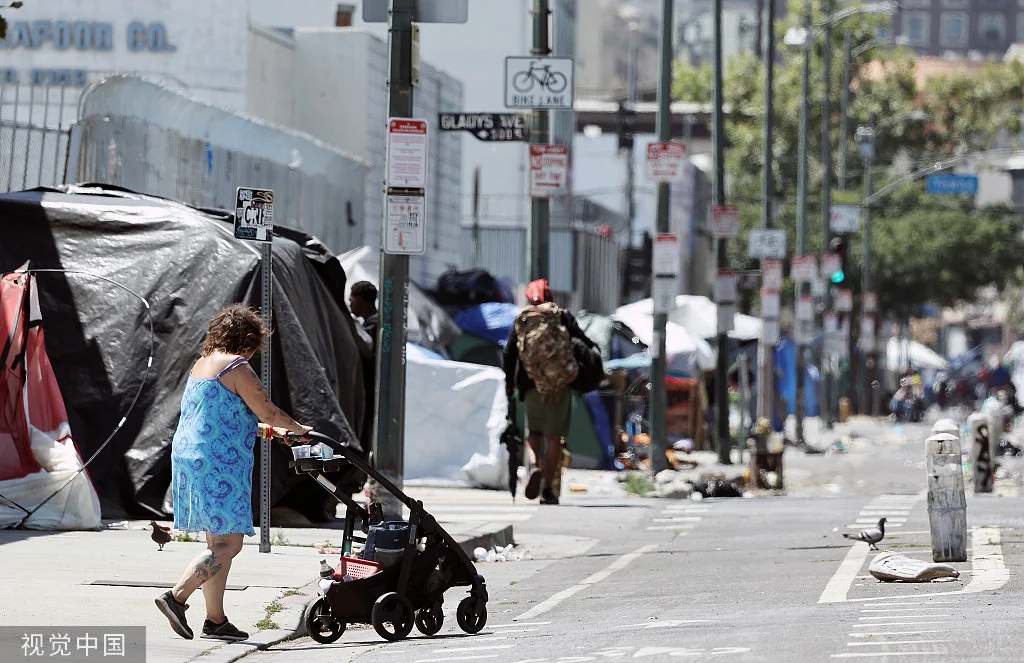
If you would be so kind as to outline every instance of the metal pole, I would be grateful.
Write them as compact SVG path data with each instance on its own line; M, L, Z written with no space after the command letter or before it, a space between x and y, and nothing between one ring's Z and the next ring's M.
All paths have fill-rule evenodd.
M479 194L480 174L480 167L474 168L473 183L473 196L472 200L473 222L472 236L473 244L473 267L477 268L481 266L480 259L480 235L479 212L480 192Z
M269 438L261 437L260 446L260 534L259 553L271 553L270 533L271 525L270 519L271 505L271 442ZM261 314L264 325L268 328L272 328L272 242L261 242ZM261 381L268 396L273 398L271 377L272 361L272 341L270 337L265 337L262 343L260 358ZM270 236L272 240L273 234L271 229Z
M765 108L763 122L764 167L763 176L762 227L771 228L774 224L773 206L775 189L773 168L774 162L773 144L774 132L774 109L775 19L775 0L770 0L767 5L766 34L767 41L764 52L765 80ZM773 362L774 358L774 344L762 342L759 347L758 364L758 393L757 414L758 418L772 418L775 383Z
M635 222L635 168L634 159L635 123L632 128L630 143L627 149L626 190L626 210L628 227L627 246L632 247ZM630 44L628 80L628 101L627 106L631 113L635 111L637 99L638 75L638 26L635 18L630 25Z
M714 52L713 125L712 129L715 172L713 192L715 204L725 205L724 156L723 78L722 33L723 0L715 0L714 11ZM718 353L715 383L716 391L718 442L718 461L723 464L731 464L731 443L729 429L728 388L727 380L729 343L727 330L719 330L717 341ZM727 269L728 265L727 240L723 238L718 240L717 262L719 270Z
M665 455L667 443L666 422L667 397L665 384L666 372L666 338L667 314L655 312L654 317L654 358L652 364L652 384L650 393L651 415L651 445L650 464L653 474L666 468L667 460ZM671 101L673 0L662 0L662 21L659 48L659 69L657 126L658 140L663 142L671 139ZM669 196L669 183L657 183L657 233L670 233Z
M809 44L804 48L803 57L799 137L797 227L797 255L805 255L807 248L807 189L809 114L809 95L810 53ZM806 338L800 337L797 352L797 402L795 407L796 417L796 434L798 442L804 442L803 420L805 405ZM807 38L811 40L811 25L812 17L811 0L805 0L804 27L807 32ZM808 295L810 284L805 282L800 284L800 295Z
M847 182L847 164L849 135L848 134L848 117L850 98L850 85L852 50L852 39L851 34L848 30L844 36L844 62L843 85L841 101L841 127L839 173L839 181L838 185L840 190L846 190Z
M400 489L403 485L404 467L405 372L407 327L406 320L409 274L409 256L385 253L382 240L379 281L380 285L381 321L377 332L376 379L377 388L374 432L372 444L374 466ZM412 60L412 37L415 0L390 0L389 27L388 117L411 117L413 112ZM396 498L372 481L370 487L371 500L381 503L386 520L402 519L402 505ZM382 222L382 239L386 231L386 206Z
M548 198L538 197L531 200L531 222L528 232L528 241L530 260L529 268L530 280L548 278L550 273L549 265L550 253L549 245L550 233L550 207ZM533 16L533 46L530 51L532 55L539 57L550 55L548 0L533 0L531 12ZM550 111L541 109L534 109L531 113L531 124L529 138L530 144L546 144L550 142Z
M823 234L822 256L828 253L832 236L830 225L831 187L831 108L832 12L833 4L832 0L825 0L824 5L825 15L823 57L823 82L824 88L822 124L822 165L823 169L821 203ZM826 350L826 346L823 341L821 356L822 379L821 418L827 430L833 427L833 412L832 405L834 385L838 376L833 372L836 365L834 353ZM830 284L826 283L824 299L824 312L829 313L833 307Z
M869 293L871 288L870 273L871 249L871 207L868 201L872 193L873 153L865 160L863 217L864 223L863 234L863 256L862 293ZM875 415L874 400L871 393L871 386L873 370L869 370L869 365L874 364L871 369L877 369L877 347L873 352L862 353L864 357L862 375L862 401L868 414ZM878 336L876 328L875 339L876 345ZM867 315L862 306L862 316ZM870 140L874 141L873 134Z

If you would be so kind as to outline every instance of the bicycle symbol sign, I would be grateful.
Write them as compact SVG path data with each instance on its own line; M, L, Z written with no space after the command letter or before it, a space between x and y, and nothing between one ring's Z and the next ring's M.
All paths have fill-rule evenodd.
M508 56L505 63L505 104L507 108L526 109L573 109L574 93L574 63L571 57L526 57Z

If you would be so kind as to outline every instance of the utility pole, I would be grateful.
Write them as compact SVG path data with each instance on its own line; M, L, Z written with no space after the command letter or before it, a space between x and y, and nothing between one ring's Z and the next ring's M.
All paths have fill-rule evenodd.
M830 224L831 190L831 102L832 18L833 0L824 0L825 17L823 55L824 87L822 126L822 165L823 169L821 198L823 233L822 258L829 252L832 236ZM821 355L822 379L821 417L827 429L831 429L833 425L833 416L832 403L834 394L836 359L833 352L827 350L828 345L824 341L825 326L823 317L823 339ZM824 314L830 313L833 305L831 284L826 283L824 298Z
M534 197L531 201L531 221L528 233L528 241L530 261L529 267L530 281L550 276L549 264L550 256L549 242L550 234L550 205L547 197ZM545 57L551 54L549 35L549 15L548 0L533 0L531 12L533 23L533 46L530 52L534 57ZM531 114L531 123L529 137L530 144L548 144L550 140L550 111L543 109L532 109Z
M405 353L407 334L406 322L409 282L409 256L384 252L382 239L379 276L381 308L381 323L378 328L376 365L377 385L374 434L372 444L374 466L400 489L404 485ZM389 24L388 117L413 117L413 21L417 0L390 0ZM402 519L402 504L393 496L371 481L370 490L372 499L381 503L386 520ZM382 223L382 238L387 235L386 206Z
M803 52L803 67L802 72L799 140L798 177L797 235L797 255L806 255L807 247L807 216L809 104L810 44L806 43ZM807 339L801 334L797 334L797 401L795 409L796 415L796 434L798 443L804 441L803 421L805 406L805 383ZM804 17L804 26L807 41L812 40L812 13L811 0L805 0ZM799 295L805 296L810 294L810 284L802 281L799 286ZM796 324L800 325L799 319Z
M625 202L628 233L626 246L632 248L635 222L635 165L634 158L635 118L638 82L638 23L635 15L629 15L629 54L627 74L627 90L626 101L620 114L619 138L620 147L624 147L626 162L626 181ZM629 280L624 278L623 287L623 301L628 304Z
M755 53L758 58L762 58L765 51L765 47L763 40L765 21L764 11L765 0L757 0L755 9L756 13L756 32ZM768 4L773 5L775 0L769 0ZM769 27L772 24L768 22Z
M767 229L774 225L774 178L773 173L774 155L773 151L774 115L775 7L775 0L769 0L767 7L767 17L765 21L767 42L763 51L765 71L765 106L763 122L764 169L763 174L762 226ZM759 363L757 417L772 420L774 391L775 387L773 359L775 343L767 342L763 337L759 350ZM767 322L762 315L762 324L766 326Z
M666 336L667 314L656 310L654 314L654 355L652 365L650 400L651 410L651 440L650 467L654 474L666 468L667 460L665 455L667 442L666 422L667 397L665 384L666 372ZM661 31L659 42L659 78L657 94L658 108L656 119L658 139L661 143L671 140L671 98L673 15L674 0L663 0ZM670 232L670 216L669 183L658 182L656 192L657 211L656 226L658 234Z
M876 126L875 117L872 113L867 132L857 131L864 163L863 202L863 253L862 298L871 291L871 206L873 167L875 152ZM872 379L877 367L879 354L876 346L878 334L876 329L874 339L861 338L862 352L865 356L862 373L861 390L863 406L869 415L876 414L875 400L871 392ZM861 311L862 318L868 315L862 303Z
M713 69L714 75L713 98L713 159L715 166L713 197L716 205L725 205L724 157L723 76L722 27L723 0L714 0L714 60ZM728 354L729 350L728 333L725 329L718 329L718 353L715 379L718 432L718 461L723 464L731 464L731 441L729 431L728 385ZM727 240L722 238L718 240L717 261L719 272L728 268ZM718 316L721 324L722 314Z
M849 135L848 116L850 97L852 46L852 34L847 30L844 35L844 56L843 87L841 95L841 133L840 144L839 177L838 186L840 190L846 190L847 184L847 164Z

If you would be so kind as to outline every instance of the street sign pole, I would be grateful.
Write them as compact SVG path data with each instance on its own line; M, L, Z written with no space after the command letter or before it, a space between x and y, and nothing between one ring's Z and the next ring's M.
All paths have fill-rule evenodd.
M374 431L372 443L373 466L399 488L403 487L404 465L405 375L409 265L410 256L387 253L389 204L385 201L382 223L382 243L380 259L380 323L377 333L376 380L377 386ZM413 23L416 0L390 0L389 39L388 118L410 118L413 112L412 49ZM385 520L400 520L403 516L401 503L375 482L370 482L370 499L382 504Z
M234 231L236 239L260 242L261 302L261 317L266 328L272 328L272 250L274 195L272 190L239 187L236 191ZM270 531L271 491L271 439L260 435L260 534L259 553L271 553ZM270 337L265 337L262 341L260 357L260 368L261 380L265 391L272 399L272 342Z
M712 127L713 149L713 161L715 165L713 196L716 205L725 205L725 187L723 89L723 0L714 0L714 13L713 120ZM729 427L728 390L728 328L720 324L724 315L720 314L717 340L718 352L715 380L717 420L718 461L722 464L731 464L731 443ZM718 242L717 259L719 273L728 269L727 239L720 239Z
M665 381L667 369L666 356L666 341L667 313L655 310L653 322L653 355L650 392L651 422L650 467L652 475L666 468L667 431L666 424L667 397ZM663 0L661 30L659 45L659 80L657 92L658 107L657 116L657 132L659 141L666 142L671 139L671 101L670 94L673 46L673 0ZM670 216L669 183L659 182L656 189L657 201L656 229L659 235L670 233Z
M531 197L531 221L528 231L529 263L529 277L531 281L543 278L549 278L550 242L550 205L547 197ZM530 52L535 57L543 57L551 55L549 35L549 15L548 0L533 0L531 12L533 16L533 46ZM550 122L550 110L534 107L531 111L531 123L529 137L529 144L548 144L550 140L549 126Z
M762 226L767 229L774 225L773 208L775 184L773 174L774 154L773 150L774 128L774 64L776 55L774 30L771 26L775 26L775 2L770 0L767 4L767 16L764 23L767 28L765 50L763 56L765 68L765 105L763 138L764 160L762 194ZM759 344L758 373L757 417L772 420L775 384L774 375L774 348L778 341L778 315L773 319L766 314L762 297L762 337ZM762 282L767 288L766 269L762 261ZM772 284L777 291L781 283ZM763 17L759 13L758 20Z

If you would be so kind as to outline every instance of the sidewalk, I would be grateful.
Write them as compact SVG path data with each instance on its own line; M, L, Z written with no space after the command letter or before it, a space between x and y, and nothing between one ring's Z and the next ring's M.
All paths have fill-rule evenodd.
M198 638L204 616L204 603L201 590L190 598L189 622L198 636L190 642L175 635L153 600L177 581L189 561L205 549L205 544L170 541L161 552L151 540L148 521L130 521L127 529L106 529L96 532L43 532L0 530L0 558L3 564L4 582L0 584L0 624L12 626L147 626L147 663L227 662L295 635L306 603L314 596L321 555L311 546L328 540L340 546L341 529L277 528L272 529L272 553L258 553L259 535L247 538L242 553L233 560L225 602L229 619L251 635L249 642L228 644ZM472 514L478 499L462 511L449 512L437 518L463 547L504 545L512 541L512 520L501 518L505 511L495 509L484 518L460 517L459 513ZM427 510L452 502L465 502L470 491L476 499L483 492L454 489L410 489L415 498L423 500ZM337 564L336 556L327 556L332 566ZM508 493L502 495L511 504Z

